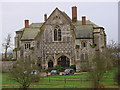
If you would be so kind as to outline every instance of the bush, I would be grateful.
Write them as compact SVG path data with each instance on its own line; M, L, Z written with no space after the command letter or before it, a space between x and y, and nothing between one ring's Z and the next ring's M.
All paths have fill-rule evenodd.
M76 65L71 65L70 68L74 69L76 72Z
M52 68L48 68L48 69L44 71L48 72L52 72L50 71L53 70L64 71L64 70L60 65L56 65L56 66Z
M50 68L44 71L48 72L52 72L50 71L53 70L53 68Z
M56 70L61 71L62 69L63 68L59 65L57 65L53 68Z

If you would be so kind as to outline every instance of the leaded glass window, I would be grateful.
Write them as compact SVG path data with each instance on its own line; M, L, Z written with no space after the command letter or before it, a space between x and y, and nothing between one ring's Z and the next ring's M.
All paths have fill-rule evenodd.
M55 28L54 33L54 41L57 41L57 30Z
M55 29L54 32L54 41L61 41L61 30L59 29Z
M58 41L61 41L61 30L59 28L58 33Z

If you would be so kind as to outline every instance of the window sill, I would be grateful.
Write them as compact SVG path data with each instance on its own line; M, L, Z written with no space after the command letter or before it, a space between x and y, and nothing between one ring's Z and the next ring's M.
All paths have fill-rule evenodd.
M66 43L63 41L52 41L52 43Z

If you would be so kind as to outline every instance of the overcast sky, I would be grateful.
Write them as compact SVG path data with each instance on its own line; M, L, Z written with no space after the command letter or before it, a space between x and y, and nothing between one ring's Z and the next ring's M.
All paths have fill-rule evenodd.
M30 23L38 23L43 22L44 18L45 17L43 17L45 13L49 16L56 7L57 7L61 10L66 12L68 16L72 17L70 16L72 15L71 11L71 7L73 6L77 6L78 12L78 20L81 20L81 16L85 15L86 16L88 20L90 20L96 24L105 28L105 31L107 35L107 43L109 43L111 39L117 41L118 39L118 3L116 2L25 2L27 3L23 2L7 2L5 3L1 3L0 8L2 22L2 39L4 40L8 33L11 33L12 35L12 42L14 42L15 32L16 31L24 27L24 21L25 19L29 19L30 21Z

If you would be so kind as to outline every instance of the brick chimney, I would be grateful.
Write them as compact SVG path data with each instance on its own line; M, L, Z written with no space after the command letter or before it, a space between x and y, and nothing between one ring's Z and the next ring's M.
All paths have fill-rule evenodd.
M29 28L29 20L25 20L25 28Z
M86 25L86 16L82 16L82 25Z
M77 20L77 8L78 7L74 6L72 8L72 22L76 22Z
M47 21L47 14L44 14L44 21Z

